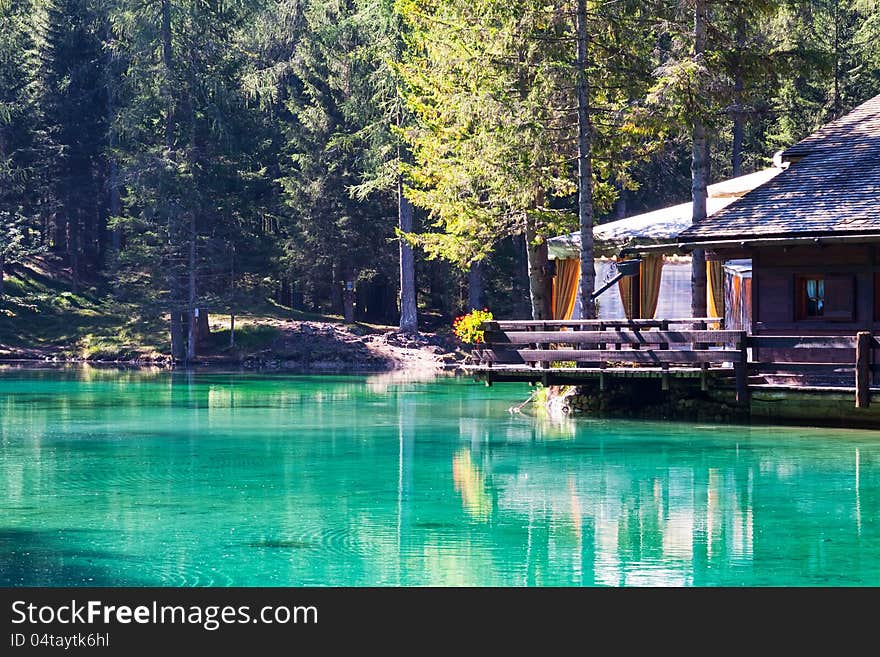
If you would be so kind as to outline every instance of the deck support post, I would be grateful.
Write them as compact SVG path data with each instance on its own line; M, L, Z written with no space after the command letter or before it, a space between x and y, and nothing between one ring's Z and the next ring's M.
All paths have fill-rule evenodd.
M856 385L855 404L855 408L868 408L870 405L870 381L872 346L873 340L872 333L868 331L861 331L857 333L856 340L855 387Z
M739 355L738 361L734 363L736 382L736 400L739 405L746 405L749 401L748 378L748 352L746 340L743 335L738 344Z
M709 364L705 362L701 364L700 380L700 388L702 392L707 392L709 388L708 376Z
M661 391L669 391L670 385L669 364L667 363L662 364L661 383Z

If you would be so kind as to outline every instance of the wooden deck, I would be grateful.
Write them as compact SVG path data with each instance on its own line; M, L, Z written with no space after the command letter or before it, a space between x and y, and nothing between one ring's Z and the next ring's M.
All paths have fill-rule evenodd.
M539 382L545 385L577 384L596 379L602 390L615 378L660 378L662 390L675 378L699 378L702 391L714 387L733 388L739 403L748 404L750 390L765 386L778 386L808 389L831 388L838 391L852 390L857 409L870 405L871 388L878 366L873 364L880 344L868 331L849 336L763 335L753 336L741 331L723 330L718 318L680 318L676 319L638 320L495 321L483 324L485 343L472 351L476 363L464 367L477 378L487 382Z

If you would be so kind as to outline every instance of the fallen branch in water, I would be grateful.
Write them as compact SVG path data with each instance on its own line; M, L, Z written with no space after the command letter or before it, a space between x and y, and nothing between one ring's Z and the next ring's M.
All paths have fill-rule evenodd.
M510 407L508 410L509 413L520 413L522 408L526 406L529 403L533 401L537 393L537 390L532 391L527 399L519 405Z

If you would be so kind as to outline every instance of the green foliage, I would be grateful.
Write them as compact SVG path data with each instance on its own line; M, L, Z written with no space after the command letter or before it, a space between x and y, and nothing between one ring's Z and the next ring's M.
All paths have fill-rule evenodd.
M143 339L154 349L167 349L162 320L196 305L217 313L265 308L341 314L343 280L355 280L358 319L388 324L397 312L399 274L397 184L402 173L416 208L415 227L402 236L428 257L416 260L420 314L439 327L465 307L467 266L481 262L487 303L498 316L526 316L529 277L524 254L537 252L548 237L575 228L576 132L573 0L378 0L216 1L188 0L0 0L0 263L3 318L12 316L20 335L3 334L4 344L65 338L89 353L107 354ZM682 202L690 196L690 127L697 118L708 126L713 182L732 174L737 153L743 173L767 166L773 154L880 91L880 8L875 0L759 0L734 3L709 0L706 52L693 55L693 2L588 2L593 198L600 220ZM56 285L20 271L37 253L55 263ZM153 328L140 335L129 320L136 317Z
M501 238L523 232L526 220L534 222L542 236L575 226L571 208L559 208L554 201L571 195L575 190L571 169L574 128L571 122L571 65L564 65L566 22L562 15L547 11L540 2L497 3L490 0L434 2L407 0L398 5L411 31L408 51L399 69L406 84L408 105L417 121L404 132L413 153L413 163L405 169L411 182L408 193L414 204L429 211L432 230L408 236L411 242L423 248L429 256L449 259L462 267L485 258Z
M388 115L395 113L395 94L386 59L393 50L393 22L384 3L353 1L334 3L310 0L294 5L268 5L265 12L277 22L296 26L295 32L270 33L263 46L273 51L248 78L254 93L280 117L278 183L284 208L278 224L281 250L279 264L287 276L295 277L298 291L313 309L341 313L342 289L345 280L353 280L361 287L388 285L396 276L396 255L393 248L396 201L390 191L396 181L394 160L397 154ZM280 62L273 53L279 48L288 53Z
M469 344L481 343L484 342L484 332L481 327L483 323L493 319L493 314L486 309L475 309L470 312L455 318L452 325L454 334L464 343Z

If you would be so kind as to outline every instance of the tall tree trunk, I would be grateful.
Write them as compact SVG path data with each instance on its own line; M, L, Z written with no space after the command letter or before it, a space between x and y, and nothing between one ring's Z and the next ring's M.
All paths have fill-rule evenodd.
M346 289L343 298L343 315L344 323L351 324L355 322L354 303L354 291Z
M353 275L350 269L346 269L346 272L343 283L343 293L342 297L343 303L343 319L346 324L350 324L354 322L355 318L355 293Z
M530 217L525 218L525 233L532 318L536 320L552 319L551 308L550 277L548 271L549 262L547 241L538 235L536 220Z
M233 242L230 246L230 284L229 288L230 300L230 334L229 345L231 349L235 344L235 284L236 280L235 275L235 243ZM293 305L291 301L291 309Z
M168 282L170 294L170 333L172 358L176 361L184 360L187 355L185 328L185 314L183 310L183 299L179 258L181 249L180 208L173 200L169 203L167 220L169 247ZM170 158L174 147L174 126L176 111L176 103L171 87L171 81L174 76L174 68L172 44L171 0L161 0L161 20L160 31L162 43L162 60L166 78L162 91L166 105L165 130L165 146Z
M468 310L479 309L483 307L483 290L482 271L483 267L481 262L473 262L468 272Z
M78 294L80 286L80 264L79 260L80 254L80 225L79 210L68 220L69 237L68 238L68 249L69 261L71 269L71 289L74 294Z
M173 77L174 69L172 42L171 0L161 0L161 22L162 56L163 66L165 70L166 78L162 92L165 97L166 105L166 116L165 127L166 147L171 147L175 110L174 98L171 91L170 82Z
M68 220L65 213L56 210L52 214L51 222L52 224L52 247L55 253L67 255L68 249Z
M742 71L737 69L734 88L735 98L735 107L733 115L732 146L732 176L735 177L742 175L742 153L744 134L744 127L745 117L742 108L742 98L743 80Z
M5 293L5 289L4 285L5 279L5 254L0 250L0 300L4 299Z
M578 210L581 239L580 256L580 279L582 312L584 318L593 319L596 315L595 303L592 297L595 287L595 270L593 240L594 213L592 199L592 173L591 150L592 127L590 121L590 110L589 81L587 75L587 46L588 34L586 0L578 0L576 21L577 41L577 104L578 126Z
M834 31L833 44L834 52L833 75L833 89L832 110L833 114L832 119L838 119L841 115L840 80L841 76L840 65L841 54L840 53L840 23L839 0L833 0L833 15Z
M745 27L744 22L745 18L741 13L737 16L736 25L736 34L737 56L734 75L734 96L732 140L732 177L739 177L742 173L742 153L744 133L745 114L743 100L744 79L743 62L743 52L745 48Z
M116 144L113 127L115 120L113 61L112 48L107 47L104 62L104 82L106 97L106 103L105 108L108 133L107 178L108 207L110 218L120 217L122 211L119 184L118 162L113 152ZM122 247L122 229L117 225L112 231L111 242L112 250L118 254ZM105 26L106 45L110 46L113 42L113 35L111 23L108 19Z
M528 242L526 238L525 231L521 234L512 236L511 239L514 250L516 271L513 277L512 286L515 293L515 306L517 316L525 316L530 310L531 306L529 289L530 287L528 261Z
M202 308L198 307L197 272L197 246L199 209L200 203L198 195L193 194L197 207L190 209L187 236L187 263L188 285L187 303L188 313L187 360L193 360L197 355L199 348L205 341L202 337L202 331L209 332L207 312ZM198 170L198 159L200 143L193 101L192 97L188 95L186 102L187 114L189 122L190 138L189 148L186 152L190 170L194 172ZM189 82L188 94L195 88L195 81L190 77Z
M209 320L209 314L206 308L199 308L199 312L196 324L196 338L197 352L210 346L211 340L211 334Z
M413 249L402 237L399 241L400 287L400 318L399 329L405 333L418 333L418 327L414 259ZM411 204L404 194L403 181L399 177L397 186L399 218L398 224L400 231L407 233L411 232L413 228L413 210Z
M196 276L196 217L195 212L190 212L188 247L188 298L187 309L188 327L186 357L188 361L192 360L197 356L198 333L197 301Z
M343 313L345 276L340 265L334 264L331 270L331 282L329 293L330 301L330 305L334 313ZM320 308L320 301L324 295L324 291L316 288L312 296L312 308L316 310Z
M707 217L707 188L709 173L708 150L705 126L701 117L697 115L694 120L692 139L692 222L694 225ZM705 317L707 310L705 253L700 249L692 251L692 317ZM705 0L697 0L695 4L694 17L694 52L696 57L701 57L705 50L706 38L707 9Z

